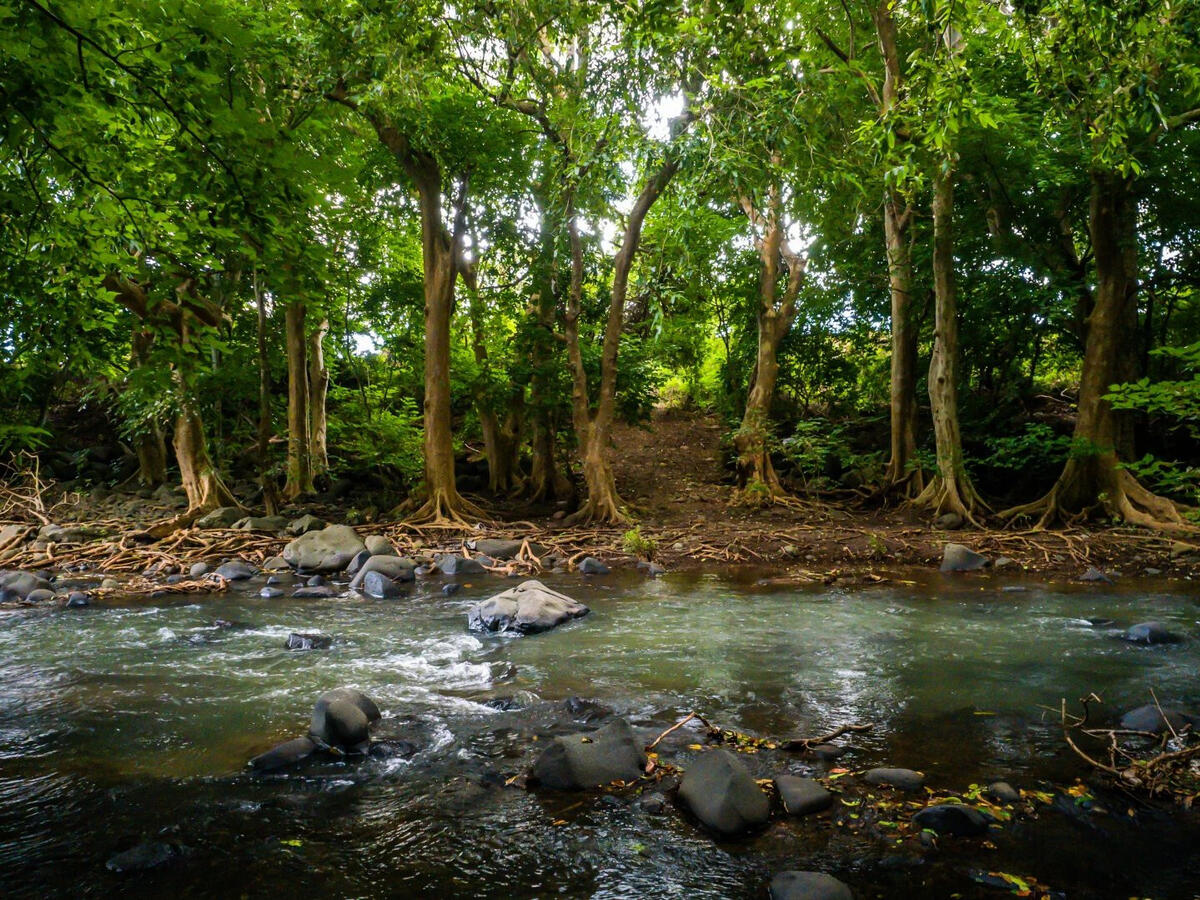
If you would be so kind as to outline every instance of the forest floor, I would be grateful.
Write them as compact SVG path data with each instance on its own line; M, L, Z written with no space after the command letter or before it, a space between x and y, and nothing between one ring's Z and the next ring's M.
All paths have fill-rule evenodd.
M1093 568L1110 577L1200 578L1200 539L1114 526L1042 531L1006 529L944 531L934 527L929 518L902 507L883 508L847 491L836 497L813 495L762 508L741 504L722 461L722 426L716 418L697 412L659 409L648 423L615 428L613 457L617 488L636 521L641 537L654 543L653 560L669 570L726 570L745 566L747 573L784 582L870 583L937 571L946 543L960 543L990 558L998 575L1028 573L1064 579L1080 579ZM155 561L183 563L237 556L259 562L280 552L287 538L247 531L186 529L155 543L143 544L131 536L148 522L177 513L182 496L161 488L152 499L121 490L63 494L50 487L37 500L35 509L9 488L7 502L0 505L0 567L49 567L82 562L99 571L140 571ZM473 532L370 520L353 522L361 534L386 533L405 554L424 555L461 547L464 541L483 536L527 537L569 560L592 554L615 566L633 566L639 560L627 551L624 536L629 527L565 528L552 507L535 516L517 502L490 505L497 520L477 526ZM47 522L65 526L83 522L105 535L100 541L45 546L33 540L39 525ZM285 512L290 515L309 511L331 522L347 521L349 508L338 504L310 503ZM4 539L5 524L25 527L19 539Z

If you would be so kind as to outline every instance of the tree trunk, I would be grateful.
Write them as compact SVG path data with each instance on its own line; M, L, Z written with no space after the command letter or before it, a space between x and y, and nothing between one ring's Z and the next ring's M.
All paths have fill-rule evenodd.
M329 329L329 320L323 317L317 328L308 335L307 359L308 365L309 412L309 439L308 443L311 473L314 480L327 481L328 477L327 425L326 404L329 382L329 372L326 366L323 348L323 340Z
M518 385L511 386L508 396L508 412L503 423L493 406L486 385L477 385L476 390L476 408L480 423L489 473L489 492L494 495L505 494L513 490L517 481L517 451L519 447L519 409L523 396L523 389ZM474 356L483 380L488 378L488 354L484 332L482 304L476 289L468 284L472 345Z
M309 444L309 379L307 359L306 310L302 302L287 303L285 315L285 338L288 367L288 417L287 475L283 493L284 497L291 500L314 492Z
M531 456L530 473L526 486L532 503L570 498L575 488L560 466L556 447L558 426L557 403L554 390L553 362L557 354L554 327L556 302L555 291L554 234L548 223L544 221L542 239L543 249L541 262L542 282L534 300L536 324L529 351L529 362L532 374L530 381ZM543 221L549 213L543 211Z
M739 199L751 224L756 229L755 238L761 260L756 362L742 422L734 440L738 456L738 480L746 498L755 502L769 503L786 496L771 462L769 443L769 416L778 374L777 352L779 345L790 330L795 317L797 300L806 269L806 262L791 249L784 235L781 185L773 183L768 192L768 201L765 213L756 210L750 197L745 195ZM787 275L783 296L778 296L782 263L786 263ZM777 165L779 161L777 155L772 161Z
M890 452L884 478L883 491L913 498L924 488L924 476L915 458L917 410L916 390L917 372L917 332L912 313L913 272L911 254L911 208L902 205L903 201L897 192L889 190L885 199L884 218L891 303Z
M1184 521L1176 504L1145 489L1129 472L1119 466L1117 419L1111 406L1104 398L1112 384L1118 381L1129 354L1128 343L1135 338L1137 258L1136 205L1129 182L1116 173L1096 171L1091 176L1089 223L1096 269L1094 303L1089 316L1072 453L1053 488L1039 500L1004 511L1004 518L1040 516L1038 528L1099 508L1132 524L1167 530L1193 530Z
M271 410L271 385L268 350L266 337L267 321L265 306L256 271L254 275L253 288L255 296L257 315L257 341L259 376L259 413L257 435L257 458L260 482L263 493L263 502L267 515L275 515L279 508L278 488L271 470L269 443L273 432Z
M414 516L415 520L467 524L464 515L481 515L479 510L462 499L456 488L451 424L450 357L450 325L458 267L458 250L465 213L465 195L459 198L454 231L448 234L442 219L441 169L431 158L413 170L417 184L422 225L425 343L424 372L425 399L424 404L425 502Z
M957 406L957 389L959 358L957 309L953 251L954 172L939 167L934 177L933 219L934 227L933 268L935 296L935 338L928 379L936 444L938 473L914 501L915 506L930 509L936 515L953 512L974 523L976 514L986 508L976 493L964 467Z
M220 478L209 456L202 420L194 401L188 394L188 387L183 377L177 372L176 378L179 395L179 409L176 419L174 433L174 448L180 471L182 483L188 499L188 516L198 515L223 506L240 506L236 500Z
M164 433L157 420L151 418L143 423L134 440L134 446L139 465L138 476L139 483L147 487L156 487L166 482L167 454ZM131 344L131 359L133 367L138 368L146 363L153 339L153 332L145 329L139 323L134 326Z

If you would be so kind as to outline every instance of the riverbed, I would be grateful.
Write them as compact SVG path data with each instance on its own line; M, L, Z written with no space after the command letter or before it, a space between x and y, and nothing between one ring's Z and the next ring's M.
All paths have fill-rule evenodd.
M548 577L546 583L589 604L592 614L546 634L512 639L468 632L466 610L507 584L494 578L466 579L457 595L444 596L440 580L419 582L404 599L260 599L261 579L207 597L124 598L82 609L0 610L0 896L295 896L763 898L773 872L814 868L840 877L862 897L1003 897L978 881L978 871L1026 874L1070 897L1193 897L1200 872L1200 829L1195 814L1102 796L1108 814L1073 816L1049 807L999 828L986 840L947 839L919 854L823 818L774 820L764 832L738 840L715 840L678 808L650 816L637 802L637 791L560 794L525 789L517 782L550 735L594 728L618 714L648 741L693 710L724 728L772 738L819 735L849 723L874 723L835 764L774 750L744 757L758 778L787 771L827 778L833 770L895 764L925 771L930 787L958 791L1001 778L1028 790L1061 791L1089 773L1062 741L1058 706L1096 691L1112 713L1152 701L1200 708L1200 603L1187 583L1147 582L1117 586L938 576L847 590L764 585L755 571L647 578L625 571L602 578ZM412 742L416 753L314 763L280 774L251 776L247 759L305 730L315 697L343 684L363 690L384 710L375 737ZM104 866L114 854L149 839L180 847L181 857L151 871L118 876ZM1114 636L1122 627L1149 619L1166 623L1185 640L1169 647L1132 647ZM685 769L704 733L688 726L664 743L662 758ZM334 638L329 650L285 650L291 632L317 632Z

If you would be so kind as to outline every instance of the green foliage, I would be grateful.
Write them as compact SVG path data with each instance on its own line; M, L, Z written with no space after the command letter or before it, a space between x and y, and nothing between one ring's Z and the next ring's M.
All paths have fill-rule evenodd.
M628 554L648 561L652 560L657 550L657 545L655 541L643 536L638 525L624 533L622 540L623 550Z
M855 473L860 483L870 482L875 477L882 462L882 453L878 451L862 452L855 448L848 425L819 418L798 421L792 434L779 442L778 451L791 470L810 488L819 489L834 487L842 473Z
M1029 469L1052 471L1061 466L1071 452L1072 440L1070 436L1057 434L1048 424L1032 422L1027 423L1023 432L1016 435L1001 435L988 437L984 443L990 454L978 461L982 465L1011 472L1019 472Z

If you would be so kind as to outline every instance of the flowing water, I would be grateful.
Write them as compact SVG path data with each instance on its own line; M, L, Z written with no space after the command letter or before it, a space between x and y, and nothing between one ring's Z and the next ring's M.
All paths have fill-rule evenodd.
M257 581L218 596L138 599L80 610L0 610L0 896L172 896L437 897L762 898L773 871L814 868L838 875L864 897L986 897L996 893L971 881L970 869L998 869L1031 875L1072 897L1195 897L1200 869L1200 829L1191 813L1149 808L1130 815L1075 817L1050 809L980 840L947 840L927 854L899 853L885 841L817 819L777 820L762 833L736 841L714 840L679 810L648 816L630 793L557 794L504 785L529 766L548 735L598 726L610 712L625 717L648 740L694 709L721 726L764 736L817 735L847 723L876 723L837 764L853 770L888 764L922 769L933 786L957 790L1002 777L1027 788L1069 785L1086 771L1063 745L1056 712L1060 702L1098 691L1113 710L1151 701L1200 704L1200 603L1178 586L1099 587L1028 583L1024 592L1003 592L998 580L942 579L850 590L781 588L734 572L646 581L625 573L586 583L572 576L547 583L590 604L592 614L548 634L518 639L471 634L466 628L467 607L499 586L484 578L447 598L430 582L402 600L261 600ZM315 762L284 774L251 776L244 765L251 756L306 730L312 703L321 692L346 684L374 697L385 714L373 733L416 743L415 756ZM105 868L106 859L146 839L181 845L183 857L152 871L118 876ZM1181 645L1141 649L1115 640L1115 628L1154 618L1187 637ZM760 778L784 771L825 775L823 765L778 751L745 757ZM689 726L663 743L663 758L685 766L702 734ZM283 648L292 631L320 632L335 638L329 650L292 652ZM1095 627L1088 617L1113 619L1112 627Z

